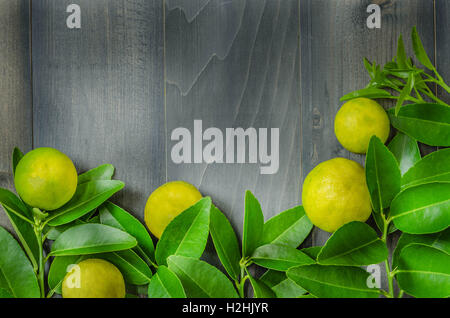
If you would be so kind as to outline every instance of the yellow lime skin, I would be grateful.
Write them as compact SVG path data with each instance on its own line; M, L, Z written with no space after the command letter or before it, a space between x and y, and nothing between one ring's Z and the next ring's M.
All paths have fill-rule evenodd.
M365 222L370 217L372 209L371 206L370 195L366 183L364 168L359 163L343 158L336 158L317 165L308 175L303 183L302 198L303 206L308 217L314 225L327 232L333 232L345 224L354 221L358 221Z
M83 261L76 265L68 272L63 281L62 288L62 292L63 298L125 298L125 283L121 273L113 264L101 259L89 259Z
M59 208L69 201L73 196L76 190L78 177L77 172L73 163L69 157L63 153L53 148L38 148L26 154L20 161L16 168L14 181L16 190L25 203L33 207L46 211L51 211Z
M145 222L151 233L159 239L167 226L175 217L185 210L199 201L202 197L201 193L192 185L183 181L173 181L165 184L156 189L149 197L145 209Z
M387 114L380 104L368 98L356 98L344 104L338 112L335 118L335 134L338 140L344 148L354 153L365 154L367 150L371 137L375 134L384 144L388 138L390 131L390 122Z

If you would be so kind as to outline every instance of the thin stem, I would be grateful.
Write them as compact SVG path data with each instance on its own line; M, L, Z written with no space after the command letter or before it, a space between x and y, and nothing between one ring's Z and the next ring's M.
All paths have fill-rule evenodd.
M388 294L390 298L394 298L393 275L392 277L391 273L391 269L390 266L389 261L390 260L386 259L385 264L387 276L389 291L388 289ZM386 219L383 213L381 215L382 217L384 226L383 227L382 241L387 245L387 241L388 231L390 221L386 220Z
M402 298L404 294L404 290L400 290L398 295L397 298Z
M37 239L39 251L39 257L38 274L37 276L41 292L41 297L44 298L46 297L45 292L45 264L43 252L43 241L41 225L39 224L35 224L34 229L35 234Z

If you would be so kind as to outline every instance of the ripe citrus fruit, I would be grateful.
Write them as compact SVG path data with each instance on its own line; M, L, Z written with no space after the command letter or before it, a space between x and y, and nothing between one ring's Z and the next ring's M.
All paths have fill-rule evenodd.
M125 285L123 277L121 273L113 264L101 259L89 259L83 261L76 265L74 265L64 278L62 286L62 294L64 298L125 298Z
M15 188L22 199L29 205L36 208L47 211L52 211L62 206L72 198L75 192L77 185L77 172L70 158L63 153L53 148L37 148L24 156L19 162L15 171Z
M354 153L365 154L367 150L371 137L375 134L384 144L389 136L390 128L390 121L384 109L375 101L365 98L356 98L345 103L338 112L335 118L335 133L338 140L344 148Z
M303 206L308 217L314 225L328 232L333 232L346 223L353 221L358 221L365 222L369 217L372 211L370 197L366 182L364 169L359 163L343 158L336 158L317 165L308 175L305 180L303 185L302 196Z
M167 225L178 215L185 210L199 201L202 197L201 193L191 184L181 181L173 181L165 184L156 189L149 197L145 209L145 221L147 226L154 236L160 238Z

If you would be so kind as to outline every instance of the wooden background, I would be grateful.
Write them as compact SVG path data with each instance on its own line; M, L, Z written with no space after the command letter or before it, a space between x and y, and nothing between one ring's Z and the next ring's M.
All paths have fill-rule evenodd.
M73 159L80 173L103 163L112 163L117 167L116 177L126 182L126 189L115 196L115 200L142 220L146 198L156 187L169 180L185 180L197 186L204 195L211 195L216 204L230 217L238 233L242 227L244 195L246 189L252 190L261 202L266 219L301 202L301 186L306 175L317 163L339 156L363 162L363 156L351 154L341 147L334 136L333 121L343 94L364 87L368 80L362 61L364 56L379 63L389 61L395 54L397 38L402 33L410 49L409 33L416 24L427 51L444 77L450 80L450 3L446 0L116 0L0 0L0 187L13 187L10 163L12 147L18 146L24 151L43 146L57 147ZM222 165L218 164L176 165L170 160L171 131L178 127L192 128L194 119L202 119L204 127L267 127L280 128L280 169L276 175L259 175L259 165ZM82 12L82 29L72 30L66 27L66 7L73 3L80 5ZM377 3L382 7L382 28L370 30L366 27L367 5ZM327 240L328 234L316 229L304 245L321 245ZM7 219L1 214L0 224L9 227Z

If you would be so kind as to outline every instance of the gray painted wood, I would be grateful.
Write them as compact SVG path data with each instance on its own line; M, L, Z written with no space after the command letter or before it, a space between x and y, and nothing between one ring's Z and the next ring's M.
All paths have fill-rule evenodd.
M25 151L30 150L32 146L32 116L30 63L29 28L29 1L25 0L12 1L8 0L0 0L0 137L0 186L12 190L14 189L11 167L11 158L12 150L16 146ZM9 222L5 214L0 210L0 225L11 229Z
M412 56L410 37L411 28L416 25L428 51L433 52L434 39L433 24L433 1L423 0L353 1L301 0L301 53L302 75L301 79L302 129L302 171L304 177L319 163L335 157L344 157L363 163L365 157L349 153L339 144L334 134L334 117L341 105L339 99L345 94L364 87L368 82L369 78L364 68L363 57L378 63L384 63L392 59L396 52L398 35L403 34L406 46ZM370 3L379 3L382 9L382 29L368 29L366 25L367 14L366 9ZM328 233L315 228L312 237L312 245L322 245L330 237Z
M66 27L66 8L73 0L41 0L32 2L33 27L34 139L35 147L50 146L60 149L72 157L80 173L103 163L111 163L117 167L115 178L122 180L126 183L125 189L115 196L115 200L142 220L147 197L154 189L165 181L165 157L163 79L163 33L162 29L163 11L161 1L134 0L97 1L83 0L75 1L82 8L82 29L70 29Z
M300 107L299 98L300 89L299 74L299 21L298 0L263 0L236 0L184 1L166 0L165 38L166 50L166 96L168 172L168 180L184 180L193 184L205 195L210 195L215 203L230 219L237 232L241 233L243 219L245 190L251 190L260 201L266 219L300 202L301 170ZM170 158L171 149L177 142L170 139L172 130L178 127L185 127L193 131L193 122L197 119L203 121L203 129L218 127L224 134L226 128L280 128L280 169L275 175L260 175L259 164L174 164Z
M449 1L443 0L436 0L436 63L438 70L443 77L447 84L450 85L450 35L449 31L450 29L450 5ZM450 104L450 95L442 89L438 89L438 97Z

